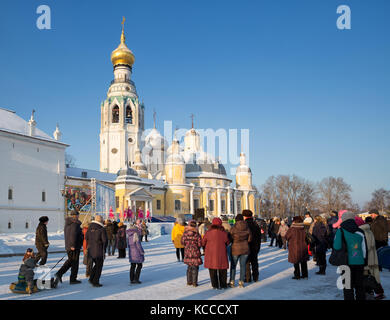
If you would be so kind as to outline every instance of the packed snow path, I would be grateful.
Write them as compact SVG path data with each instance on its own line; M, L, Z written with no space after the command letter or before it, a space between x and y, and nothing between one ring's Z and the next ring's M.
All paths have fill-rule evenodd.
M10 283L16 281L21 257L0 258L0 299L19 300L27 299L48 300L52 299L59 300L72 299L76 300L107 299L123 300L188 299L201 300L208 299L227 300L240 299L251 300L255 299L320 300L343 299L342 291L337 289L336 282L337 277L336 268L328 265L326 276L314 275L318 268L312 260L308 263L309 271L309 280L292 280L293 268L287 260L288 252L268 245L268 243L262 243L259 259L260 282L247 284L245 288L231 288L223 290L215 290L211 287L208 270L201 265L199 275L199 286L195 288L186 286L186 271L187 267L184 263L176 261L176 254L169 235L165 235L143 244L146 258L140 278L143 284L135 285L130 285L129 276L129 259L119 259L115 256L107 256L104 265L101 280L103 287L94 289L88 282L85 276L85 267L82 263L82 254L80 258L79 277L83 284L69 285L69 270L63 277L63 283L58 285L58 289L44 290L30 296L10 293L9 288ZM387 269L380 273L386 296L390 296L390 273ZM51 267L64 255L60 254L49 254L47 266ZM239 272L236 274L236 284L238 284ZM55 270L59 268L65 260L63 260Z

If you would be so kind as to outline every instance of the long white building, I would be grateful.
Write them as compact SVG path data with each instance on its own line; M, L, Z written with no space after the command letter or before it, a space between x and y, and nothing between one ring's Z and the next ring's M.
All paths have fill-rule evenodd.
M53 134L54 138L48 135L36 127L36 122L34 118L34 110L28 123L13 111L0 108L0 233L11 233L34 232L38 222L39 217L45 215L49 217L48 231L63 230L64 222L64 199L60 191L64 189L65 165L65 150L68 145L60 142L61 133L57 127Z

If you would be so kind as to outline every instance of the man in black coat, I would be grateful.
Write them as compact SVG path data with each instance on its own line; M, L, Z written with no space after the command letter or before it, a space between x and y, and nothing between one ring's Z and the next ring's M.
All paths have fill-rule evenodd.
M106 223L105 228L107 236L108 243L106 249L108 250L108 254L109 256L114 255L114 250L116 237L115 239L114 234L114 227L113 223L109 220L107 220Z
M102 271L105 255L105 251L108 243L106 229L104 228L102 216L95 216L95 220L91 222L91 223L86 234L86 240L88 249L88 253L92 260L93 265L90 276L89 281L94 287L100 287L102 286L99 282Z
M60 281L62 284L62 277L71 267L70 284L77 284L82 282L77 279L79 264L79 260L80 250L83 244L83 236L81 226L81 222L78 220L79 214L76 210L72 210L71 216L66 218L65 223L64 233L65 241L65 248L67 252L68 258L67 260L57 273L55 275L55 287Z
M118 226L118 222L114 220L113 223L113 244L114 242L112 254L113 256L115 253L115 251L117 247L116 243L117 241L117 235L119 227Z
M246 222L251 232L252 236L252 240L249 244L250 252L246 264L246 273L245 282L250 282L252 281L257 282L259 278L258 253L259 254L261 243L261 230L257 223L254 220L252 211L248 210L243 210L243 215ZM252 273L251 271L252 268Z
M47 260L49 243L47 233L47 226L49 219L47 216L43 216L39 218L39 223L36 230L35 245L37 249L38 252L35 259L36 263L40 262L39 263L39 265L45 265Z

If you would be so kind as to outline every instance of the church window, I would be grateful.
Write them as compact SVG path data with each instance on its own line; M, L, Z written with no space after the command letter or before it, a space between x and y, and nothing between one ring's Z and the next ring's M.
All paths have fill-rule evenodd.
M119 123L119 108L118 106L114 106L112 110L112 123Z
M127 106L126 109L126 115L125 122L129 124L132 124L132 111L130 106Z
M214 200L209 200L209 209L212 213L214 210Z
M194 208L195 210L199 208L199 199L194 199Z
M46 202L46 192L44 191L42 191L42 202Z
M10 188L8 190L8 200L12 200L13 198L13 190L14 189Z
M133 139L132 138L128 138L128 142L131 143L133 142Z
M237 213L235 214L241 213L241 201L237 201Z
M25 224L25 229L29 229L29 223L27 221Z
M157 210L161 210L161 200L157 200L156 206Z
M175 211L180 211L181 209L181 201L179 200L175 200Z
M117 209L119 206L119 198L117 195L115 198L116 204Z
M221 212L225 212L225 200L221 200Z
M87 178L87 172L86 171L83 171L81 172L82 178Z
M8 222L8 229L11 229L12 227L12 223L10 222Z

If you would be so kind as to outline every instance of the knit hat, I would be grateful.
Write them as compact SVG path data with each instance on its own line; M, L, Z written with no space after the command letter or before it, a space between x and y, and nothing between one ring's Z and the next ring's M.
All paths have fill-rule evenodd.
M242 215L245 217L252 217L253 215L252 211L250 210L246 210L248 209L242 211Z
M28 252L33 252L33 249L31 248L29 248L25 251Z
M190 222L189 220L189 226L195 228L197 224L195 220L191 220Z
M358 226L360 226L366 223L365 222L365 221L360 217L356 215L355 217L355 221Z
M235 216L235 221L240 221L244 220L244 215L242 214L237 214L236 218Z
M346 212L342 215L342 222L344 222L348 220L353 219L355 218L355 214L351 212L348 211Z
M39 221L42 223L48 222L49 220L49 218L47 216L43 216L39 218Z
M212 224L213 225L221 226L222 224L222 220L219 218L215 217L214 219L213 217Z
M347 212L347 210L340 210L338 214L338 218L339 218L337 222L332 225L333 228L335 229L339 228L342 222L343 222L342 219L343 214Z

